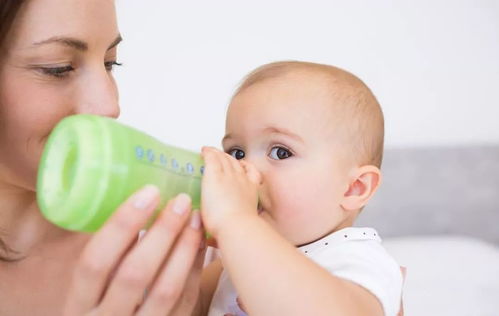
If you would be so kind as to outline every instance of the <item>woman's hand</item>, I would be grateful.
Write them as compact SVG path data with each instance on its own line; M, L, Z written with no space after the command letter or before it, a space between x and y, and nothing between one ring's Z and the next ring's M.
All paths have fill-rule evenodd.
M230 225L230 220L233 216L248 215L257 216L258 192L258 187L261 177L259 172L250 164L246 162L237 160L231 156L214 148L205 147L201 150L205 165L202 183L202 205L201 209L204 225L207 231L216 238L221 225L225 224Z
M153 186L146 186L124 202L102 228L90 240L84 249L73 273L73 277L64 310L64 315L190 315L196 304L199 292L200 274L204 256L202 229L199 212L191 212L191 204L189 196L182 194L170 201L141 240L137 242L138 233L145 225L152 215L159 201L159 190Z

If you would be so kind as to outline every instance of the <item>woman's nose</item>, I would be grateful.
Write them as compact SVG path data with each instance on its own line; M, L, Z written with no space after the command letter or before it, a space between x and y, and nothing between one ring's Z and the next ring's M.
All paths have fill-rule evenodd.
M105 71L99 71L101 72L89 76L83 80L80 86L76 112L79 114L91 114L116 118L119 116L120 112L118 101L118 93L115 81L111 74Z

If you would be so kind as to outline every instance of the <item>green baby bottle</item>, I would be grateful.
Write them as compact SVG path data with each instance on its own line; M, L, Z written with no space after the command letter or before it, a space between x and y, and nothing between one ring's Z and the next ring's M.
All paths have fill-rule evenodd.
M123 202L135 191L147 184L154 184L160 189L161 197L158 209L164 206L169 199L182 192L191 195L193 209L200 207L200 187L204 164L201 156L197 153L167 145L144 133L106 117L82 114L67 117L60 121L49 136L40 161L37 182L37 200L41 211L47 219L57 225L66 229L85 232L93 232L99 229L115 210Z

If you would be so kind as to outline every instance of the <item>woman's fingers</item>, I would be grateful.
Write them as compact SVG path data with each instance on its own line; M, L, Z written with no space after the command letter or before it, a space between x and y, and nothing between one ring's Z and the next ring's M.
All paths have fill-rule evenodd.
M173 248L164 266L160 272L151 288L149 290L144 302L137 311L137 315L168 315L173 309L181 297L192 267L199 250L202 237L202 226L199 211L194 211L191 215L189 224L185 227Z
M136 239L139 231L144 226L159 202L159 190L154 186L148 185L131 196L127 201L122 204L103 227L93 236L84 249L75 269L72 282L68 295L69 299L65 307L65 315L78 315L93 309L97 306L112 272L129 247Z
M200 297L200 290L201 276L207 248L204 240L202 240L199 251L197 255L186 282L185 287L183 293L174 310L171 314L174 316L178 316L191 315L194 308L199 308L201 307L198 302Z
M136 306L142 301L145 289L152 283L155 277L161 269L163 263L183 229L190 213L191 205L190 197L186 194L179 194L176 198L170 201L165 209L160 214L152 226L138 244L124 257L111 282L101 303L101 309L104 314L110 313L120 315L125 315L135 310Z

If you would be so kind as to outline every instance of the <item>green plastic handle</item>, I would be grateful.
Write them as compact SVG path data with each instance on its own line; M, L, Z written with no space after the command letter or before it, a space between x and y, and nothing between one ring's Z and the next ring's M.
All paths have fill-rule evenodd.
M123 202L135 191L147 184L155 184L160 190L162 197L157 209L162 208L168 200L182 192L191 195L193 209L199 208L201 180L204 166L201 156L197 153L167 145L144 133L109 118L94 115L80 114L67 117L60 121L49 136L40 161L37 182L37 200L41 211L48 220L65 229L86 232L96 232L118 207Z

